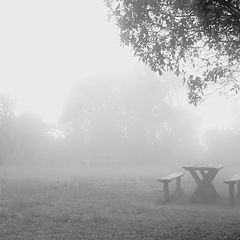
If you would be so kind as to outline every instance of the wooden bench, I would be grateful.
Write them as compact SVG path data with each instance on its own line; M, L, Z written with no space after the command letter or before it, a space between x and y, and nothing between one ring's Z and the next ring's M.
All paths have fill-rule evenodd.
M163 189L164 193L164 201L168 201L170 196L169 193L169 184L171 181L176 179L176 194L180 195L182 191L181 188L181 177L185 174L183 173L173 173L165 177L163 177L157 180L163 183L164 191Z
M235 202L235 197L234 186L237 182L238 188L237 198L238 197L240 197L240 174L236 174L234 175L229 179L225 180L224 182L229 185L229 201L232 206Z

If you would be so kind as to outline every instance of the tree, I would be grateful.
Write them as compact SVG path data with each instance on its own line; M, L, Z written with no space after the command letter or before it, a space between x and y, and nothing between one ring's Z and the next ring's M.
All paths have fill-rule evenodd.
M14 117L16 112L16 104L14 100L9 97L9 96L4 94L0 94L0 123L2 123L8 119Z
M9 97L10 96L4 94L0 94L0 159L1 163L5 158L10 158L14 151L14 136L13 129L16 112L16 110L15 101Z
M27 112L22 112L19 116L15 118L14 129L14 140L16 157L17 158L13 159L14 163L21 163L21 164L25 163L30 164L30 163L34 164L38 163L43 164L47 162L49 163L50 158L52 153L52 149L54 140L52 136L49 134L50 126L47 122L46 124L39 115L35 113L26 111Z
M240 153L239 147L240 135L235 129L229 130L231 129L210 129L205 135L205 139L204 139L206 147L207 147L207 153L208 159L212 159L210 160L217 163L221 162L223 164L227 164L227 165L232 167L237 165L239 161L238 157Z
M237 0L126 0L104 0L109 11L110 18L113 18L120 30L120 35L122 43L133 48L135 55L144 63L150 66L151 70L159 73L160 75L167 71L172 71L178 76L183 76L183 81L187 85L189 102L196 105L200 101L208 94L213 91L217 91L221 93L235 93L239 92L240 54L240 2Z
M79 161L81 159L81 155L87 155L91 154L102 155L109 154L109 152L117 151L120 147L121 138L119 122L120 112L115 100L114 95L118 88L118 81L109 76L103 77L93 77L83 80L74 86L65 104L62 116L62 123L68 127L68 131L65 137L65 142L69 148L72 160L74 158Z
M69 130L64 139L66 145L66 149L69 153L69 159L84 160L84 154L90 156L96 155L98 164L103 164L99 159L103 157L108 163L133 163L142 164L161 163L161 161L178 161L180 157L186 158L190 156L197 155L202 150L197 138L198 118L190 111L186 111L182 108L174 106L174 102L169 101L174 92L178 90L172 88L172 81L160 81L158 77L150 71L145 72L141 69L132 74L126 75L102 75L85 79L74 86L68 97L63 110L62 119L62 123L67 125ZM106 156L111 156L108 160ZM92 158L91 161L96 162Z

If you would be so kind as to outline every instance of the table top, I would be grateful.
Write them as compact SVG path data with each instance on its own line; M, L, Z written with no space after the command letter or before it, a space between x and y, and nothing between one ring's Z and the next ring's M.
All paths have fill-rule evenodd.
M223 165L221 164L217 166L210 165L206 164L195 164L197 165L186 166L182 167L186 170L207 170L214 169L219 170L223 168Z

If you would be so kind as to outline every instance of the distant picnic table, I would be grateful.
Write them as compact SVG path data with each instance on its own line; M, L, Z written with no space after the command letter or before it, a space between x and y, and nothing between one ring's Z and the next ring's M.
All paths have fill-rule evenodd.
M190 200L192 202L199 202L212 201L218 198L219 198L219 196L217 192L212 183L214 179L219 171L219 170L223 168L223 165L216 166L212 166L204 164L198 164L200 165L186 166L182 167L189 172L195 181L197 185L197 187Z

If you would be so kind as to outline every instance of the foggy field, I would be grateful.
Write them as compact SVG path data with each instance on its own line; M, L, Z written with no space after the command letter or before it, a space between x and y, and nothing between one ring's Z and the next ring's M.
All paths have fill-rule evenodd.
M240 240L240 197L234 202L234 186L240 190L240 1L232 0L136 1L132 0L50 1L0 1L0 27L1 31L0 48L0 240L178 240ZM190 203L190 199L203 204ZM170 197L168 189L170 180Z
M85 171L77 171L69 177L68 173L63 171L57 176L45 176L38 171L35 175L22 178L16 173L10 177L1 178L0 184L1 188L0 201L0 240L11 239L70 239L168 239L238 239L240 235L239 224L240 203L233 207L228 206L228 189L221 179L216 180L216 187L222 198L215 204L190 204L188 200L195 187L192 179L186 173L183 183L184 195L179 199L175 199L165 205L162 201L163 196L162 189L162 184L156 181L157 177L157 170L150 172L150 170L135 172L118 170L118 175L111 168L104 176L103 171L95 171L88 175ZM10 171L5 170L8 175Z

